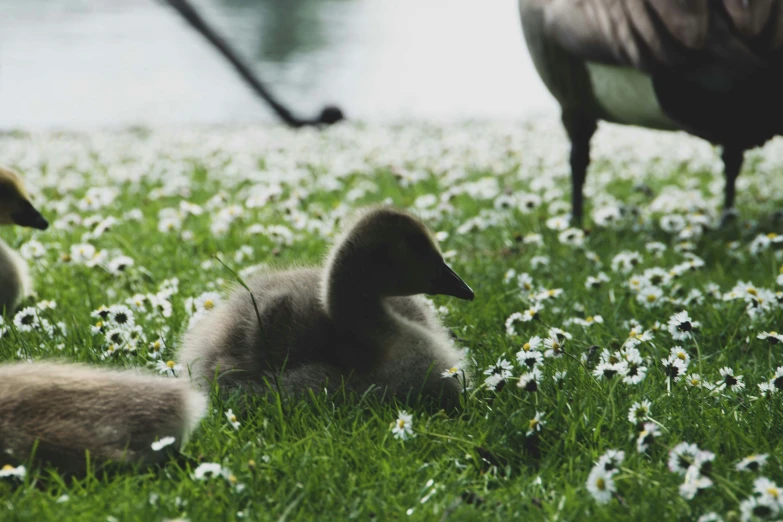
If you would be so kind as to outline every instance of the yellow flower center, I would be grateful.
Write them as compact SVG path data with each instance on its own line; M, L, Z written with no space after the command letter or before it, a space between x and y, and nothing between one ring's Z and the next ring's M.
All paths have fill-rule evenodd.
M755 288L751 287L750 286L747 290L747 292L751 295L752 295L756 296L758 292L757 291Z
M14 467L9 464L7 464L2 467L2 471L10 471L14 469Z
M405 420L403 419L398 419L397 423L399 428L401 429L405 427Z
M649 294L646 296L646 300L649 302L653 302L656 300L656 296L653 294Z
M523 350L525 351L529 351L531 348L531 346L529 342L523 345Z
M780 490L777 488L773 487L769 487L766 491L768 494L776 498L780 495Z
M539 422L538 419L534 418L529 421L529 429L531 430L535 429Z
M237 421L237 419L235 415L232 415L230 419L230 420L232 423L236 423Z
M239 481L238 480L236 476L232 474L233 475L229 475L228 480L231 484L235 484Z
M602 491L606 489L606 483L604 479L602 478L598 478L596 482L596 486L599 490L603 490Z
M684 352L680 351L678 352L677 353L677 358L681 360L685 360L686 359L686 355Z
M168 368L173 369L175 365L175 362L171 360L168 360L166 364Z
M458 372L458 368L456 367L452 367L448 369L449 373L454 374Z
M592 316L589 316L586 318L586 322L590 323L594 321L594 318Z
M214 301L210 299L206 299L204 303L204 309L206 310L210 310L214 308Z
M771 232L767 234L767 237L770 239L775 239L777 236L777 234L773 232Z
M768 336L776 336L778 335L776 331L769 332Z

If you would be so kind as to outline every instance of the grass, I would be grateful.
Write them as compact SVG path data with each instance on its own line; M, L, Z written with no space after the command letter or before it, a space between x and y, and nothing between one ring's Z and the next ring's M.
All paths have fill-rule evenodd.
M236 403L212 399L210 412L184 451L188 458L154 469L66 481L50 470L30 470L23 481L0 480L1 520L346 520L652 520L695 519L709 511L736 520L759 475L781 483L783 418L780 393L762 394L759 389L783 362L779 347L756 337L760 332L780 330L781 309L774 292L781 265L781 253L758 237L777 228L773 213L783 200L778 180L783 157L780 141L749 155L737 199L742 217L722 228L663 231L661 221L676 215L691 223L718 221L722 183L715 150L691 138L612 128L600 131L586 192L597 213L621 204L639 214L602 227L590 219L582 247L562 242L549 219L568 211L567 143L553 121L516 127L490 124L387 127L343 127L321 134L270 128L9 136L0 139L0 161L21 169L43 212L56 226L43 233L3 228L1 238L19 250L37 240L46 252L29 260L37 291L25 306L53 299L57 307L40 312L57 328L23 333L7 318L0 346L2 360L63 358L108 366L145 366L152 362L146 344L161 336L172 356L191 315L186 299L226 287L250 266L319 263L339 220L354 207L386 200L415 209L435 231L449 232L442 245L454 267L477 292L473 303L437 297L445 321L468 349L473 385L459 418L412 408L415 437L401 442L389 430L402 406L359 398L337 406L321 394L308 403L260 401L235 432L223 414ZM179 279L169 318L152 309L134 315L147 340L135 351L106 356L107 340L90 332L92 310L142 294L155 294L167 278ZM629 338L630 319L655 332L653 340L638 346L648 371L645 380L633 385L592 375L601 349L616 352ZM566 357L544 359L538 392L530 393L515 386L523 371L514 355L532 335L547 337L550 326L562 328L574 336L565 345ZM711 469L702 471L713 483L690 500L679 494L684 477L667 469L668 451L684 440L716 454ZM716 392L668 378L661 362L678 343L692 357L688 371L716 384L723 366L744 377L745 390ZM700 258L705 266L683 272L664 285L655 308L642 303L627 282L650 267L670 268ZM613 476L617 492L606 505L595 502L585 485L596 461L609 449L623 450L626 457ZM532 299L506 273L530 273L536 289L563 289L561 296L545 301L537 320L518 324L512 336L505 331L506 318L529 307ZM636 451L639 427L628 421L629 407L646 398L661 434L644 454ZM677 343L665 328L670 315L684 310L701 325L691 339ZM513 363L512 375L496 392L484 385L484 372L501 358ZM194 480L193 471L200 462L216 462L229 469L236 480ZM107 259L91 267L75 258L72 245L92 243ZM736 471L735 464L749 454L769 454L767 465L758 473ZM623 251L640 252L640 262L626 271L612 269L612 259ZM537 194L544 202L531 212L521 212L512 194ZM134 259L133 266L112 274L109 263L122 254ZM732 300L721 299L740 281L752 282L755 293L744 290ZM604 271L610 279L597 289L586 289L585 280ZM274 229L247 233L252 224L286 226L292 239ZM598 315L605 321L585 328L569 320ZM537 411L545 423L535 436L526 435ZM660 259L647 250L650 241L667 245ZM205 212L193 216L179 202L197 203ZM118 220L99 235L95 230L110 215ZM542 234L540 246L523 240L531 233Z

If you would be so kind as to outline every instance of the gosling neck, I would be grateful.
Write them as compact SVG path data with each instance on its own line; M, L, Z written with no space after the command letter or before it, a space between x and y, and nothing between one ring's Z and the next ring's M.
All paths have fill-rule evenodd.
M375 331L391 319L383 303L384 296L380 287L378 275L373 272L374 267L370 261L354 254L339 252L328 265L324 275L324 302L327 313L339 329L359 336L366 331Z

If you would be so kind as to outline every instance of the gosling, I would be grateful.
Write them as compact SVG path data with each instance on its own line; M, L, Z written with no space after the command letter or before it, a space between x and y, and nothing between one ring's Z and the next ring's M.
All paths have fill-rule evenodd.
M240 287L184 335L179 361L189 366L194 383L208 388L215 380L221 392L243 391L261 395L275 389L296 397L325 390L330 394L342 388L362 394L370 390L381 400L395 398L404 402L422 401L448 410L458 408L465 378L443 378L442 373L463 367L461 352L454 346L450 335L420 293L441 294L472 301L475 293L445 262L436 243L424 225L409 214L385 207L362 211L331 248L323 268L307 268L257 273L247 281L249 291Z
M83 475L87 468L87 457L99 469L110 461L121 466L149 466L157 463L185 442L204 414L207 399L184 380L142 374L131 370L117 371L74 364L30 363L0 364L0 467L28 462L51 467L65 475ZM164 439L173 436L174 442Z
M0 167L0 225L16 225L45 230L49 224L33 206L30 201L20 176L13 171ZM0 315L12 313L24 297L29 294L32 286L25 261L4 242L0 238Z

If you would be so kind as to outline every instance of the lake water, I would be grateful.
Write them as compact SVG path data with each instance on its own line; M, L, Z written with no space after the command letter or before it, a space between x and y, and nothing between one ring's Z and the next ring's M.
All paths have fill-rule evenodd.
M555 106L535 72L524 47L515 0L193 0L204 16L218 28L250 63L275 94L300 115L313 115L327 102L339 105L349 118L370 121L495 119L518 120L535 113L554 111ZM0 0L0 129L97 128L122 126L268 122L277 120L202 37L183 22L177 13L156 0Z

